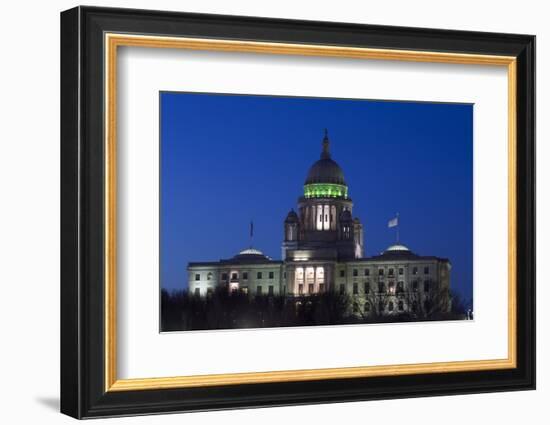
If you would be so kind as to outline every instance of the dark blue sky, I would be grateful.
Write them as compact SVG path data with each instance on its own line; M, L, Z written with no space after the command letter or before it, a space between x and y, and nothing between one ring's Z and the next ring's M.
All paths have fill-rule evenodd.
M324 128L328 128L333 159L343 168L354 207L353 215L361 218L365 234L365 256L378 254L395 241L395 232L387 227L387 221L400 212L400 240L415 253L449 258L452 262L451 285L468 300L472 295L472 245L473 241L472 194L473 174L472 105L383 101L178 93L162 92L161 100L161 287L169 289L187 287L186 265L190 261L207 261L230 257L249 245L249 222L254 221L254 246L275 259L280 259L284 219L303 191L304 180L311 164L319 158Z

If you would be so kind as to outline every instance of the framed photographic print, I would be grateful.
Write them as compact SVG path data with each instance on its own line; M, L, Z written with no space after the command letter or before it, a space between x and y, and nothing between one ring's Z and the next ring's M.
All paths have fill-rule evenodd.
M86 7L78 7L61 13L61 161L62 165L61 412L80 418L531 389L535 388L534 84L535 36Z

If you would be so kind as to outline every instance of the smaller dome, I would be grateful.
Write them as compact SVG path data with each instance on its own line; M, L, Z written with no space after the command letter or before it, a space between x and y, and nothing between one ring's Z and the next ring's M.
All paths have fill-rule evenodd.
M253 248L248 248L241 251L240 251L238 255L264 255L261 251Z
M410 252L410 249L407 247L401 244L394 244L387 248L385 252Z
M294 210L292 209L288 214L285 220L286 223L295 223L299 221L298 218L298 216Z

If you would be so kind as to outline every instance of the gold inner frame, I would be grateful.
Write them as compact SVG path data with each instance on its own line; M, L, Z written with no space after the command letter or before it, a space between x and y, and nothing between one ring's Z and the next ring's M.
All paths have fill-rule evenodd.
M503 56L351 47L190 38L168 37L106 33L104 41L105 51L105 201L105 391L122 391L262 383L417 374L491 370L515 368L517 364L516 349L516 287L517 283L516 268L517 239L516 218L516 87L517 83L516 58L512 56ZM116 214L117 208L116 183L117 63L117 48L121 46L201 50L350 58L499 66L507 67L508 77L508 357L504 359L371 366L221 374L129 379L117 379L116 364L117 360L116 289Z

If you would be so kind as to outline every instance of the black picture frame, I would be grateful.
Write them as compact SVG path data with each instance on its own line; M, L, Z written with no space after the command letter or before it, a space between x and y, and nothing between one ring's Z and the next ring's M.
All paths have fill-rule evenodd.
M530 35L504 34L260 18L90 7L77 7L61 13L61 413L80 418L305 404L535 389L535 37ZM513 369L287 382L131 391L105 392L104 291L104 191L105 185L104 144L104 36L106 32L130 33L291 43L513 56L517 59L517 367Z

